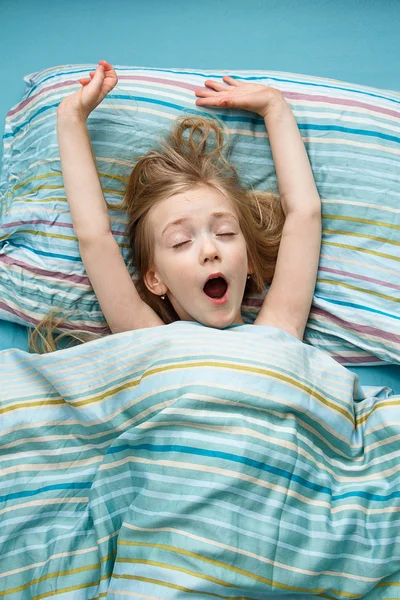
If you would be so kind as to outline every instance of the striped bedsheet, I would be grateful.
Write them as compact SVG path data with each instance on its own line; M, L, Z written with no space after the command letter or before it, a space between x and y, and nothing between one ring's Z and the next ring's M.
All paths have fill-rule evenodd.
M155 69L137 66L115 65L119 80L116 87L88 118L88 126L104 196L112 206L121 200L132 168L139 157L159 144L160 139L167 135L176 117L195 114L218 117L230 132L231 144L228 157L237 169L244 187L278 191L276 174L267 132L262 117L245 111L198 107L194 90L208 79L220 80L225 74L280 89L294 114L308 154L322 203L322 246L314 296L304 338L307 343L326 352L343 365L365 365L400 364L400 289L399 276L400 254L400 96L398 92L306 75L264 70L203 70L176 68ZM7 113L3 143L3 167L0 177L0 318L22 324L37 324L53 307L59 307L65 328L80 328L98 333L109 330L82 263L63 184L56 129L56 108L65 97L80 88L79 78L87 77L95 64L68 64L55 66L25 76L27 88L20 102ZM113 234L133 278L137 275L130 265L126 230L127 214L110 210ZM242 315L246 325L254 322L268 289L262 294L244 298Z
M372 600L400 597L400 435L399 398L383 387L360 387L357 377L326 354L273 327L242 325L219 331L196 323L178 322L170 325L119 334L47 355L34 355L15 349L0 351L0 443L1 447L0 558L0 597L9 600L89 600L122 598L201 599L329 598L346 600L363 597Z

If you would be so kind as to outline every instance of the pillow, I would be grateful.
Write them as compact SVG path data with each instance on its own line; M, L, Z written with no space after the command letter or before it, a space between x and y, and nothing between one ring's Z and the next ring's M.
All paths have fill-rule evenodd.
M255 114L240 110L196 107L194 90L208 78L218 79L227 74L279 88L293 110L308 153L322 202L323 229L320 262L313 301L303 341L326 352L343 365L400 364L400 211L399 207L400 153L400 93L315 77L270 71L206 71L115 66L119 79L118 85L88 119L88 128L105 197L111 205L120 201L130 172L136 160L168 133L175 117L185 114L218 115L232 133L230 159L238 171L244 185L278 192L275 169L263 119ZM56 66L24 77L28 87L21 101L6 115L3 164L0 182L1 226L0 247L0 318L22 324L37 324L54 306L73 313L63 326L98 332L109 331L83 266L64 191L56 132L56 110L62 99L80 87L78 79L87 76L96 64ZM113 234L127 263L126 215L119 211L110 211ZM242 306L244 323L253 323L269 286L263 293L249 298ZM133 279L136 273L129 267Z

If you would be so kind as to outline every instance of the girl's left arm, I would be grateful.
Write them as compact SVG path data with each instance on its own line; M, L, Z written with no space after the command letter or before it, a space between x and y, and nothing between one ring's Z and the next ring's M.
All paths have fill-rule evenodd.
M301 210L290 212L286 217L282 233L274 275L269 291L264 299L263 304L254 324L276 327L285 331L302 341L309 316L315 288L319 262L321 239L321 216L317 213L308 214Z
M282 208L286 216L293 212L301 212L305 214L321 215L321 202L309 160L298 126L291 109L282 94L278 91L278 100L270 104L263 115L265 125L267 130L277 176L280 197Z
M282 100L272 104L263 117L267 129L277 175L281 204L286 217L283 229L273 280L254 324L274 326L284 330L302 341L309 316L315 288L319 262L322 231L321 202L305 147L292 111L282 96Z
M254 112L263 117L268 134L277 176L281 204L285 215L297 211L309 214L321 214L321 203L306 150L298 127L291 109L280 90L259 84L244 82L225 75L222 83L211 80L206 80L204 88L196 88L195 93L198 98L195 104L199 106L233 108L242 109Z
M273 281L254 324L277 327L286 331L302 341L312 302L316 283L320 252L322 231L321 202L305 147L293 114L282 93L278 90L257 84L246 83L224 76L226 85L211 81L206 81L207 89L197 89L195 94L201 98L195 102L201 106L213 106L244 109L255 112L263 117L268 134L276 170L281 204L286 217L282 233Z

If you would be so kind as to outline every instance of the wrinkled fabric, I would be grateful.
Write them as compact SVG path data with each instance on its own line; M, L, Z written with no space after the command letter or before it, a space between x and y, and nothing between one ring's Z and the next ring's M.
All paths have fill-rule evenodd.
M15 349L0 352L0 410L1 479L0 502L0 592L9 600L58 597L68 600L123 597L158 598L311 598L322 593L325 598L394 598L400 589L399 482L400 396L393 396L387 387L360 387L357 377L326 354L273 327L246 325L217 330L195 323L179 322L164 326L122 333L47 355L34 355Z

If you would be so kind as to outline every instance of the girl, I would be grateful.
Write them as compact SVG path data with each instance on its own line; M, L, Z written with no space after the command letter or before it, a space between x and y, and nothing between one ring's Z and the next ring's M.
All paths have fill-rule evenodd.
M222 133L213 120L202 117L180 118L161 150L153 150L140 159L132 171L121 208L128 210L128 232L133 262L140 277L136 289L111 231L111 222L97 172L86 125L87 118L117 83L117 74L109 63L102 60L88 79L80 79L81 89L63 100L57 110L57 131L64 184L83 263L106 320L112 333L162 325L179 319L194 321L220 329L243 323L240 310L245 292L261 292L273 276L272 283L254 324L279 327L302 341L314 292L321 242L321 204L306 151L294 117L281 92L273 88L224 77L224 83L207 80L204 88L195 89L197 106L243 109L254 112L263 117L268 133L278 180L280 204L272 194L248 191L241 188L235 169L222 157ZM212 131L216 134L218 144L216 150L207 152L207 139ZM39 352L35 336L49 320L48 316L37 326L29 343ZM44 351L56 350L52 335ZM195 134L200 134L200 141L194 142ZM50 324L49 334L57 327Z

